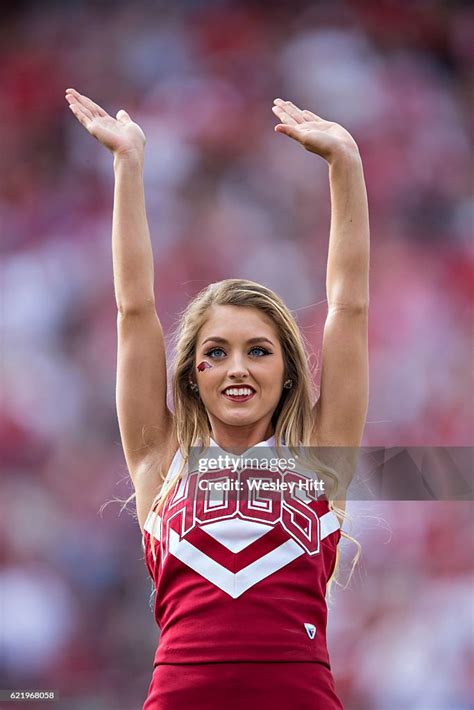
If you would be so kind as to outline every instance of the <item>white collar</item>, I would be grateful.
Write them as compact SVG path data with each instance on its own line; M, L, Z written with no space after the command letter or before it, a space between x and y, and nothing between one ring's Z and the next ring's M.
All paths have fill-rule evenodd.
M264 446L271 447L275 445L275 436L273 435L268 439L258 443L254 445L239 455L241 456L248 451L250 451L257 447L262 447ZM220 447L210 436L210 446L217 447L224 451L223 447Z

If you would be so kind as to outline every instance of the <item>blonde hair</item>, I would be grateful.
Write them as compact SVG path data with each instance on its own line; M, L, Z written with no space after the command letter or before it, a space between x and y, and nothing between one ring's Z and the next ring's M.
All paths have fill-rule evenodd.
M171 490L182 475L192 446L200 445L209 447L211 428L205 407L197 392L190 387L195 369L195 358L198 335L207 318L209 309L214 306L233 306L256 309L269 318L275 327L281 345L285 369L284 377L292 380L292 387L288 389L283 388L280 400L272 417L276 448L284 445L292 452L297 453L301 446L310 447L313 428L313 408L316 397L313 374L310 370L307 349L301 332L295 318L279 296L264 285L246 279L227 279L207 286L191 301L181 315L175 333L175 356L172 369L172 386L176 436L183 461L181 468L173 478L168 480L155 497L150 510L161 511ZM332 483L334 491L337 487L338 479L336 471L310 453L312 467ZM361 548L359 542L341 530L342 536L352 541L357 547L347 585L360 555ZM348 517L344 510L335 506L329 496L329 507L343 520ZM333 580L341 586L335 576L339 557L337 551L335 568L328 584L328 592ZM163 484L167 472L162 470L158 473ZM152 557L156 560L154 545L152 545Z

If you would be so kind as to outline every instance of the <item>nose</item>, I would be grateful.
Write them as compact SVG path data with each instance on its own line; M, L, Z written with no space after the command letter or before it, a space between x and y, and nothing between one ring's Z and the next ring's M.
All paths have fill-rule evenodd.
M248 375L248 371L244 362L243 361L241 356L236 354L233 358L230 359L229 364L228 374L230 378L235 379L245 379Z

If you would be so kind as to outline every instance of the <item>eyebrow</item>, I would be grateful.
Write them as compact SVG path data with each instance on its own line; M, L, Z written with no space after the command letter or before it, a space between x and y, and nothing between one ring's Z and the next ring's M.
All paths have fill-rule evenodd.
M246 344L252 344L262 342L266 342L273 346L275 345L271 340L263 336L259 337L255 337L250 339L246 341ZM210 341L224 344L228 344L228 341L224 338L216 336L210 336L204 340L201 344L201 346Z

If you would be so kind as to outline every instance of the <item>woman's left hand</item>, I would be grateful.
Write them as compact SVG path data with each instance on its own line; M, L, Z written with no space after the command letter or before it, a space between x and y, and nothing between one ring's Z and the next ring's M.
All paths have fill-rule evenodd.
M330 163L337 157L348 152L358 154L358 147L350 133L339 124L325 120L308 110L302 110L292 103L278 98L274 100L272 110L280 121L275 127L275 131L286 135L297 141L307 150L319 155Z

